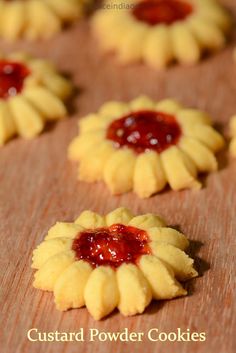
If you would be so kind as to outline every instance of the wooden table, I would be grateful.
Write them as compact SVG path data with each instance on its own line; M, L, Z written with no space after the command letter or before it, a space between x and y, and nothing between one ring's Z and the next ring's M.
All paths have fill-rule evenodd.
M32 141L15 139L0 150L0 231L1 253L0 258L1 280L1 353L73 353L110 352L123 353L128 351L158 353L174 352L179 353L231 353L235 351L235 323L233 298L235 269L236 210L236 161L230 160L226 151L219 156L220 170L204 179L204 187L200 192L189 191L175 192L168 190L147 200L140 200L132 193L118 197L111 196L103 184L92 185L76 181L77 168L66 159L67 145L77 133L77 118L97 109L104 102L111 99L129 100L144 92L154 98L175 97L185 104L208 111L221 131L227 132L227 123L232 114L236 113L236 64L232 58L233 41L225 50L204 60L198 66L185 68L174 66L165 72L155 72L143 65L120 67L112 56L104 56L99 52L96 41L90 37L88 22L83 22L46 43L27 44L22 42L13 45L1 43L1 50L25 49L34 54L53 59L59 67L70 74L79 89L72 115L69 119L57 124ZM140 316L124 318L117 312L101 322L95 322L88 314L87 309L75 310L62 313L55 309L52 294L32 289L33 272L30 267L32 251L42 240L49 227L57 221L72 221L85 208L105 213L121 205L130 207L134 213L153 212L161 215L172 225L177 225L191 240L191 252L196 259L196 266L203 275L187 285L190 295L185 298L159 303L155 302ZM27 338L27 330L37 327L40 332L76 332L82 327L87 335L91 327L104 332L127 330L146 333L143 342L88 342L30 342ZM206 342L151 342L146 336L149 330L155 328L168 333L180 329L206 333ZM227 0L226 4L236 13L235 0Z

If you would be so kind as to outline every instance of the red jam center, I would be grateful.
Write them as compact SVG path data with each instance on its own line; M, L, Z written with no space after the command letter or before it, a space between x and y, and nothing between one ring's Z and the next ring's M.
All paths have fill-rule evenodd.
M135 5L132 10L132 14L134 15L137 20L144 22L152 26L159 24L165 24L169 25L177 21L183 20L191 14L194 8L187 1L181 0L143 0Z
M23 88L25 78L30 74L30 72L28 68L24 65L20 63L12 62L4 60L0 60L0 99L6 99L14 96L21 92Z
M146 232L137 228L120 224L115 224L109 227L93 229L94 230L87 230L79 234L79 237L74 240L72 247L76 254L76 258L79 260L84 260L90 263L94 267L103 266L109 266L116 268L125 263L136 263L140 256L151 253L148 243L149 240Z
M113 121L107 129L107 139L114 141L117 147L121 147L125 146L133 149L137 153L142 153L148 150L153 150L160 153L172 145L176 145L181 135L181 129L174 116L165 113L152 111L140 111L132 113L120 119Z

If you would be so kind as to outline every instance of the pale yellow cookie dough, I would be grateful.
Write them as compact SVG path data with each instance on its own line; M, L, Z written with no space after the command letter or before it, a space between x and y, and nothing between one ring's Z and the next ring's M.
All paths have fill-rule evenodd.
M7 56L0 56L0 146L4 144L15 135L19 135L22 137L29 139L34 137L41 133L47 121L59 120L67 116L67 110L64 102L72 92L72 86L70 82L57 72L54 66L48 61L31 57L25 54L12 54Z
M225 45L226 39L226 35L230 27L231 21L230 16L217 0L162 0L156 1L158 7L161 2L162 9L157 10L157 19L153 13L155 9L149 9L149 16L152 20L151 24L146 20L147 15L142 15L144 10L139 9L139 16L135 15L136 7L145 4L147 10L147 6L156 6L153 0L144 1L136 0L108 0L100 11L96 12L92 20L92 28L95 35L101 43L102 48L106 51L115 51L120 62L126 63L138 61L142 61L155 68L164 68L175 59L182 64L193 64L199 61L203 52L219 50ZM187 8L187 14L184 16L176 15L176 10L174 10L176 3L180 3ZM177 16L177 20L173 20L173 16Z
M232 138L231 142L230 143L230 152L233 157L236 157L236 116L234 116L231 118L230 125L230 134Z
M201 189L201 183L197 179L198 172L209 172L217 170L217 161L214 154L224 146L224 139L211 125L211 118L203 112L185 107L170 98L156 103L144 95L128 103L112 101L104 104L97 113L90 114L79 121L79 136L72 141L68 150L68 155L71 160L80 162L78 179L89 182L104 180L112 194L122 194L132 190L142 198L148 197L164 189L168 183L173 190L188 188ZM160 151L156 150L159 141L155 139L155 134L163 127L158 125L155 132L152 125L149 132L155 149L147 148L140 153L136 153L134 145L117 146L115 142L108 137L109 128L123 117L135 114L144 111L155 113L167 114L179 128L180 134L175 143L171 143L171 130L167 124L166 131L166 138L170 140L170 144ZM126 127L117 130L117 134L125 134ZM139 144L139 137L130 134L129 139L135 138Z
M169 299L188 294L179 282L188 280L199 275L193 266L193 261L184 251L189 245L187 238L181 233L174 229L167 227L162 218L152 214L134 216L127 208L119 208L104 216L85 210L74 223L68 223L58 222L50 229L44 241L34 250L32 267L36 270L33 286L42 290L53 291L56 305L59 310L64 310L86 306L91 315L98 320L109 314L117 307L122 314L126 316L142 313L152 300Z
M85 0L16 0L12 1L0 0L0 37L10 40L14 40L18 38L23 37L30 39L44 38L48 38L61 30L64 24L75 21L75 20L83 15L85 4L89 1Z

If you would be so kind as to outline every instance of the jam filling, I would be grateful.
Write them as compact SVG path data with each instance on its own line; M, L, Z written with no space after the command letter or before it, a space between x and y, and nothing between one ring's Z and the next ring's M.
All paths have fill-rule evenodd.
M174 22L183 20L189 16L193 12L193 8L191 4L184 0L143 0L135 5L132 10L133 16L138 20L146 23L152 26L160 24L164 24L169 25L173 24Z
M30 73L29 69L24 65L20 63L8 61L6 60L0 60L0 99L7 99L11 97L15 96L21 92L23 88L25 79Z
M151 253L151 251L148 244L149 240L147 233L143 230L137 229L137 228L120 224L115 224L109 227L99 228L90 230L86 230L80 233L73 243L72 248L75 251L77 260L84 260L91 264L93 267L104 266L109 266L116 268L125 263L136 263L140 256Z
M181 129L174 116L165 113L146 110L135 112L114 121L108 126L106 138L115 142L115 147L119 148L124 146L132 149L137 153L142 153L148 150L153 150L159 153L162 152L171 146L177 144L181 135Z

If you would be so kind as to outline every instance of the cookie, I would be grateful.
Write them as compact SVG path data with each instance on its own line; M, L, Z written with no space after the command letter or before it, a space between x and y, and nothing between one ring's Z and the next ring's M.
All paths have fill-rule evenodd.
M71 143L68 150L69 159L80 162L79 173L79 179L83 181L92 182L104 180L112 194L121 194L132 190L142 198L148 197L164 189L168 183L173 190L188 188L199 189L202 185L197 179L198 172L209 172L217 170L217 161L214 154L223 147L224 141L220 134L211 126L211 121L208 115L200 111L187 108L171 99L155 102L144 95L128 103L116 102L109 102L103 105L97 113L89 115L79 121L80 134Z
M226 35L230 27L231 19L228 13L217 1L211 0L114 0L105 2L104 8L96 12L92 20L92 24L93 32L100 42L102 47L106 51L116 51L120 62L126 63L138 61L142 61L155 68L164 68L174 60L178 61L182 64L193 64L198 62L205 51L215 51L224 47L226 39Z
M193 266L193 261L184 251L189 245L187 238L181 233L174 229L167 227L164 221L158 216L151 214L135 216L126 208L119 208L104 216L85 210L74 223L56 223L49 231L44 241L34 250L32 267L37 270L34 281L33 286L42 290L53 291L56 305L59 310L64 310L86 306L91 315L98 320L109 314L117 307L122 314L126 316L142 313L152 300L169 299L186 295L187 291L183 288L180 282L188 280L199 275Z
M41 133L47 121L59 120L66 116L67 110L64 102L71 93L72 87L69 81L59 74L53 65L49 62L45 60L33 58L24 54L12 54L7 56L0 56L0 145L4 144L15 135L30 139Z
M18 38L23 37L30 39L45 38L51 37L56 33L60 31L65 24L72 22L83 15L85 5L88 0L13 0L15 1L0 0L0 36L9 40L14 40Z
M231 142L230 143L230 152L232 156L236 157L236 116L234 116L231 118L230 125L230 134L232 138Z

